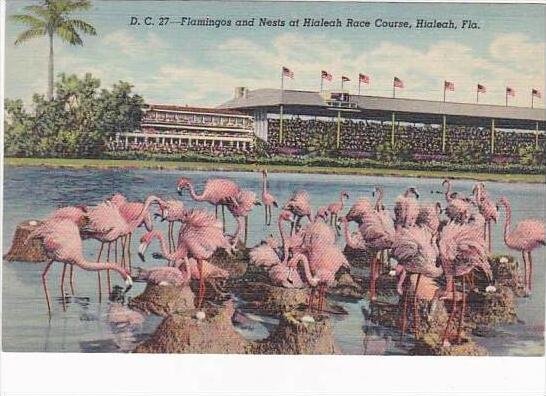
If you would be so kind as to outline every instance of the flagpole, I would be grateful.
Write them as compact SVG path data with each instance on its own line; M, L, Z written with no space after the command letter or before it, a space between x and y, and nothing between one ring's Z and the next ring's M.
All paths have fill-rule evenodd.
M479 89L477 86L476 95L476 103L479 103Z
M279 136L279 144L282 144L283 136L283 109L284 89L284 72L282 66L281 69L281 92L280 115Z
M443 101L445 104L446 98L446 83L444 80L444 84L443 97Z
M323 81L324 79L321 72L321 76L320 89L321 94L323 90Z
M532 92L531 96L532 100L531 101L531 108L533 108L534 102L534 96Z
M506 89L505 96L505 105L507 108L508 104L508 92Z
M361 91L361 83L360 76L359 77L358 90L358 94L360 97Z
M393 79L393 93L392 97L395 98L395 83Z
M341 82L341 90L343 93L343 86L344 80L342 75Z

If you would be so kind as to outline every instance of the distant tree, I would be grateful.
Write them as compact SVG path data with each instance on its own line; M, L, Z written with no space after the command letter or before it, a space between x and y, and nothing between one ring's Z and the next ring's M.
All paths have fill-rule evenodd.
M546 154L544 148L540 146L536 147L533 145L527 145L529 146L521 147L518 151L519 159L521 164L526 165L542 165L546 164Z
M28 29L19 34L15 41L15 45L21 44L31 39L38 37L47 36L49 41L48 82L48 87L47 96L50 101L53 96L54 74L54 57L53 44L54 36L58 36L62 41L74 45L84 45L79 32L91 35L96 35L96 31L94 27L88 23L80 19L70 19L70 14L88 9L92 6L89 0L43 0L40 5L32 5L24 7L28 14L20 14L12 15L11 19L27 26Z

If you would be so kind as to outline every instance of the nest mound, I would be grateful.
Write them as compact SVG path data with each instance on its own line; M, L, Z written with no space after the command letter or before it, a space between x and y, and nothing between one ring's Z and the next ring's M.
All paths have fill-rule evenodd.
M194 309L194 303L195 295L188 286L158 285L148 284L143 292L138 296L130 300L128 304L129 308L149 314L153 314L165 317L175 313Z
M239 284L237 290L238 295L247 302L254 309L260 314L271 315L278 315L292 310L301 306L306 306L308 302L310 291L309 289L293 289L276 286L263 282L251 282L244 284Z
M335 342L332 328L327 316L321 315L316 315L311 319L314 321L306 321L310 316L298 311L285 312L281 317L279 324L270 336L264 340L256 342L250 345L249 349L249 353L258 354L335 354L340 352Z
M249 249L240 243L236 246L237 250L231 257L224 249L217 249L216 251L209 261L220 268L226 270L230 274L230 278L238 278L242 277L245 273L247 269L249 259L248 255Z
M441 334L435 333L428 333L417 341L414 347L410 352L411 354L416 355L452 356L487 356L488 352L486 349L476 344L473 340L468 337L463 337L460 343L451 345L442 345Z
M234 304L230 301L223 306L215 307L210 306L202 310L207 314L204 320L195 319L196 310L192 310L174 314L165 318L150 338L138 346L134 351L138 353L194 353L202 354L206 353L225 354L244 354L249 347L249 343L234 329L231 319L234 313Z
M339 276L337 280L337 284L333 287L329 289L328 294L334 296L349 299L362 299L365 293L362 285L362 281L357 282L351 274L347 273L344 273Z
M371 260L374 256L368 250L364 249L354 249L347 245L346 245L343 252L348 261L349 261L350 265L356 268L369 268Z
M514 294L510 288L506 286L497 286L496 292L486 292L475 289L470 292L468 300L468 319L476 328L479 333L485 330L490 330L495 326L503 324L517 323L517 318Z
M4 259L10 262L12 261L29 262L43 262L48 260L44 249L41 240L35 239L30 240L26 243L28 236L43 222L36 220L29 220L19 223L14 234L11 246L8 252L4 255Z

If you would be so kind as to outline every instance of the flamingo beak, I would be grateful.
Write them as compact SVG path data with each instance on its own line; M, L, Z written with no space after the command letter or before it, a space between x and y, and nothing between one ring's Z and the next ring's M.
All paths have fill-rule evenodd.
M178 186L177 189L178 194L181 196L184 194L182 194L183 188L179 186Z
M133 283L132 279L130 275L128 275L125 281L126 287L124 291L124 293L126 293L132 288L133 284Z
M138 254L138 255L143 262L145 262L145 258L144 254L147 248L147 244L144 242L139 245Z

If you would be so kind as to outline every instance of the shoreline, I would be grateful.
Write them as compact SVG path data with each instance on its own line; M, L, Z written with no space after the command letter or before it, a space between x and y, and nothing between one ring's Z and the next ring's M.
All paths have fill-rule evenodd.
M26 158L4 157L4 166L23 167L66 168L73 169L154 169L185 170L200 171L257 172L266 166L253 164L198 162L188 162L145 160L90 159L42 158ZM512 174L490 173L478 173L458 171L435 171L377 168L354 168L288 165L267 165L268 172L277 173L322 174L374 176L427 178L447 178L482 181L520 183L546 184L545 176L538 174Z

